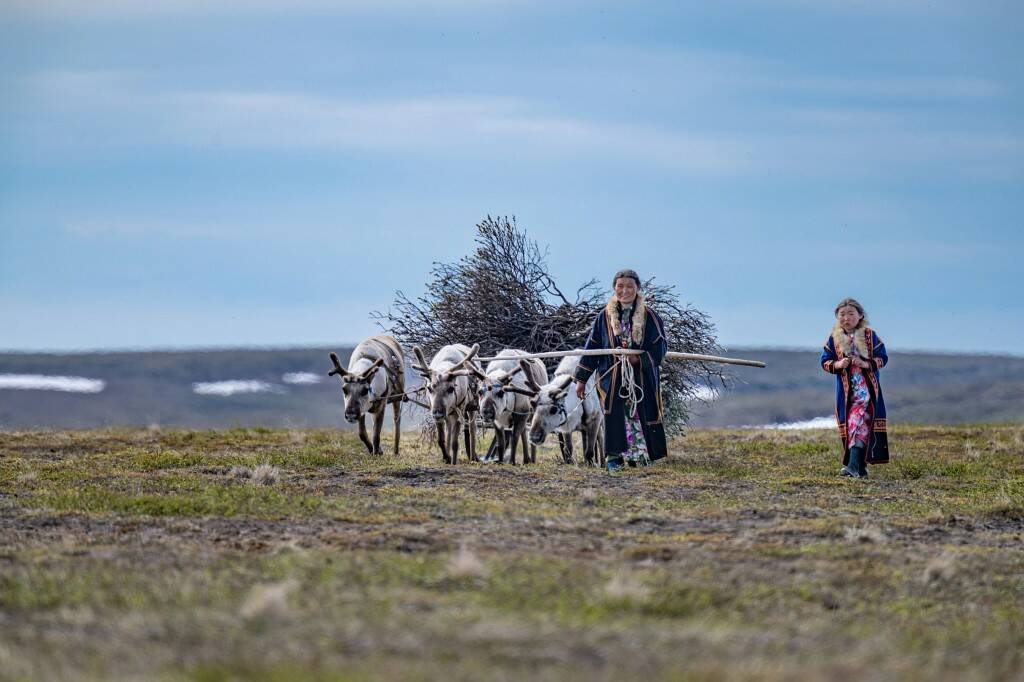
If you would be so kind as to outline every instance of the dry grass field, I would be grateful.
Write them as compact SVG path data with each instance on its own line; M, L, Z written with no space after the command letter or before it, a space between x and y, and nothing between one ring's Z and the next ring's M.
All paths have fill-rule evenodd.
M0 679L332 680L815 680L859 679L1024 680L1024 426L963 427L897 427L891 434L895 462L873 469L867 482L839 478L838 441L833 431L694 430L673 444L669 462L619 475L558 464L552 447L542 450L536 466L442 465L438 452L408 436L401 456L368 457L351 432L290 430L0 432Z

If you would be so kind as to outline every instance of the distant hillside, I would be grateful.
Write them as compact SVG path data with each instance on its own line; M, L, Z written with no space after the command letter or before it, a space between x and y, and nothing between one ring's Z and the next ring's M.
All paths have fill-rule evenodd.
M1024 422L1024 357L892 352L889 365L882 371L881 379L890 421L907 423ZM700 408L693 424L708 426L744 425L793 422L833 414L835 378L820 370L818 350L801 351L736 348L729 351L728 355L759 359L767 363L767 369L730 367L736 383L713 405Z
M270 427L344 427L338 381L325 375L330 366L325 348L299 349L50 354L0 353L0 428L83 428L124 425L217 428L260 425ZM894 352L890 366L882 373L891 420L899 423L1024 422L1024 358ZM771 350L733 347L728 354L765 360L768 369L732 368L735 380L714 404L695 407L694 426L751 425L800 421L833 413L833 378L819 370L817 351ZM97 394L4 388L3 377L13 375L72 376L100 380L106 385ZM259 393L197 394L193 384L232 381L258 382ZM206 390L230 393L231 385L215 384ZM344 360L351 350L338 350Z

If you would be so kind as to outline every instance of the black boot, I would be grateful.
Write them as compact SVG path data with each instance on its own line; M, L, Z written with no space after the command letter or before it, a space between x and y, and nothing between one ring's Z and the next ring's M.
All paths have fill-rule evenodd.
M868 474L866 456L866 452L863 447L861 451L862 453L859 462L859 474L861 478L867 478Z
M863 459L863 453L864 449L861 445L850 448L848 461L847 465L842 468L841 475L857 478L861 477L861 470L865 465Z

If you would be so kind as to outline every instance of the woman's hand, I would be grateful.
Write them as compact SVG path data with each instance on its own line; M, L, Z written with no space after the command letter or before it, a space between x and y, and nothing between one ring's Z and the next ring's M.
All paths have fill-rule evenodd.
M867 369L871 367L870 363L858 357L853 359L854 365L862 369Z
M586 389L586 384L581 381L576 381L576 394L579 399L583 400Z
M841 360L837 361L833 364L833 368L839 370L846 369L851 363L851 358L847 357Z

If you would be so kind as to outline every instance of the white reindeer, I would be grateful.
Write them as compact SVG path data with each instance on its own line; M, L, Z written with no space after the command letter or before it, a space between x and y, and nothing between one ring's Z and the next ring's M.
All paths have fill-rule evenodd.
M352 352L347 370L342 367L338 357L334 352L328 354L335 368L328 375L340 375L345 403L344 417L350 423L358 423L360 438L371 454L381 454L380 439L385 409L389 403L392 408L394 427L394 454L399 454L401 415L401 405L404 396L405 376L405 364L401 347L393 337L386 335L377 335L364 340ZM367 434L365 419L366 414L371 414L374 418L372 443Z
M472 422L472 414L477 406L475 391L475 373L480 371L473 358L479 350L479 346L468 347L462 344L451 344L443 347L437 352L428 365L419 347L412 348L418 363L413 367L427 380L427 389L430 394L431 412L436 424L439 445L445 463L457 464L459 427L460 421L463 426L463 433L467 456L472 461L477 461L475 449L475 426ZM465 367L472 362L473 370Z
M604 412L595 388L597 379L595 373L589 378L582 404L575 391L570 388L573 382L573 375L580 360L579 356L565 356L557 367L551 381L544 385L529 385L529 392L534 396L530 402L534 409L529 436L530 442L537 445L543 442L549 433L554 432L559 435L564 460L568 463L574 463L573 455L572 432L581 431L586 465L604 465Z
M476 372L479 382L478 386L479 408L484 424L495 428L495 444L492 457L500 463L504 461L506 451L509 451L511 465L515 465L517 444L521 439L523 448L523 464L536 463L536 446L527 444L526 428L532 411L529 398L528 382L538 386L547 383L547 371L542 361L538 359L519 358L528 353L515 349L507 349L501 351L487 366L485 372Z

